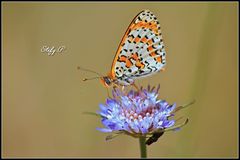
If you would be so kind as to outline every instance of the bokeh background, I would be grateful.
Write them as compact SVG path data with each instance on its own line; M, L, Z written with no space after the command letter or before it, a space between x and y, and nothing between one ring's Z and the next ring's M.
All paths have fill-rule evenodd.
M107 96L106 89L96 80L85 82L81 81L82 78L90 77L94 74L78 71L77 65L94 70L103 74L108 73L117 48L124 33L134 16L144 9L150 9L158 18L161 25L167 53L167 66L166 71L147 78L137 80L137 84L145 86L149 84L154 85L161 83L160 98L181 105L196 99L196 103L189 108L181 112L179 116L190 117L190 122L178 132L168 132L156 143L148 147L148 157L238 157L238 37L238 2L220 3L160 3L154 2L148 3L144 2L134 3L119 2L89 3L17 3L3 2L2 7L2 37L3 41L2 58L2 78L3 82L2 97L2 157L139 157L139 147L138 140L127 136L120 136L110 141L104 141L107 134L97 131L95 127L103 127L98 117L82 114L86 111L95 112L99 109L99 103L104 103ZM43 46L56 47L65 46L64 51L51 56L41 52Z

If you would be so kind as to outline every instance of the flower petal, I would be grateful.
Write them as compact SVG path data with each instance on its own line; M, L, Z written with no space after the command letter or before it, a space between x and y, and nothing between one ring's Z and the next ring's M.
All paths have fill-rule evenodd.
M112 132L112 130L111 129L103 128L95 128L98 130L102 132Z
M163 125L166 129L167 128L171 127L175 124L175 120L171 120L169 121L165 121Z

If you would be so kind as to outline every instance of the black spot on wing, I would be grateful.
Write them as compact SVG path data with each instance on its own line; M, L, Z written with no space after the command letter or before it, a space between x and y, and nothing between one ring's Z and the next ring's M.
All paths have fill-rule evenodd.
M144 61L145 65L148 66L150 65L150 63L146 61Z

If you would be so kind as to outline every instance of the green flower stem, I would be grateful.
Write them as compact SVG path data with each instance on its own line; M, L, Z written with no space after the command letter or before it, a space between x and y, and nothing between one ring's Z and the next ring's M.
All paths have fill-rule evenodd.
M146 137L145 136L141 136L139 139L140 148L141 158L147 158L147 150L145 142L146 141Z

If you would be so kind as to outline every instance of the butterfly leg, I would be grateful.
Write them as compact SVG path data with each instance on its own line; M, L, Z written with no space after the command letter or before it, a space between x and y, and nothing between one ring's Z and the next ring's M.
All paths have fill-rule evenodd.
M135 83L131 84L135 87L138 92L140 91L140 90L136 84Z
M114 85L112 86L114 91L118 88L120 87L116 84L112 84ZM108 91L107 94L108 92L108 97L111 98L112 98L109 93L109 90L106 91ZM107 89L108 89L108 88L107 87Z
M107 96L110 98L112 98L109 93L109 91L107 87L106 86L107 92Z
M133 79L129 78L124 80L130 85L134 86L137 91L141 91L140 90L135 83Z

